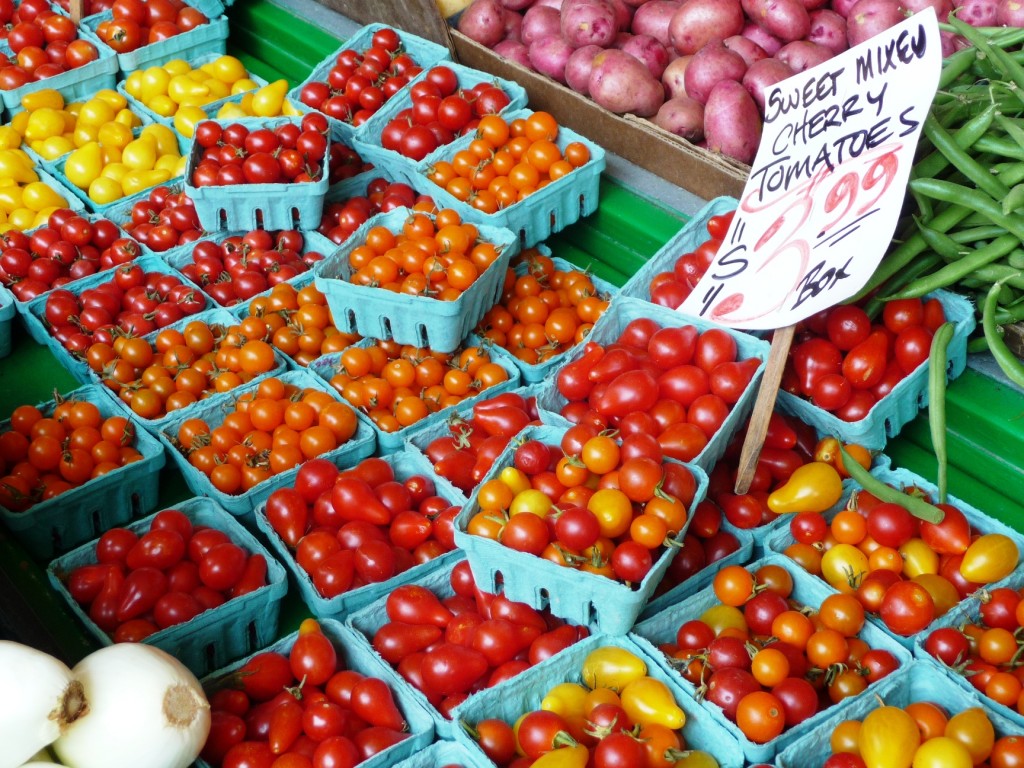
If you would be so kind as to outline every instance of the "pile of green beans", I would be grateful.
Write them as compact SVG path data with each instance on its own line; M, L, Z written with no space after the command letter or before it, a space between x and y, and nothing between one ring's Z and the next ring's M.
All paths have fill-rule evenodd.
M870 314L877 312L886 299L919 297L945 287L974 298L985 329L984 342L1011 380L1024 382L1024 368L1004 345L999 327L1024 320L1024 47L1024 28L974 28L951 16L943 28L963 36L972 45L945 59L936 97L924 125L917 160L911 174L908 219L876 271L857 298L870 297L865 305Z

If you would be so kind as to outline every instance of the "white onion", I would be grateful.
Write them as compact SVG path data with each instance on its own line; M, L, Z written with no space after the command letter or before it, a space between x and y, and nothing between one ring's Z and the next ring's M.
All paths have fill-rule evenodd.
M88 709L68 727L52 747L59 760L71 768L187 768L201 751L210 729L210 707L195 676L178 660L155 647L136 643L121 643L103 648L87 656L72 671L73 677L81 683Z
M0 768L15 768L30 759L59 736L64 723L76 714L81 702L81 686L75 683L71 671L61 661L36 649L10 641L0 641L0 689L8 694L0 698Z

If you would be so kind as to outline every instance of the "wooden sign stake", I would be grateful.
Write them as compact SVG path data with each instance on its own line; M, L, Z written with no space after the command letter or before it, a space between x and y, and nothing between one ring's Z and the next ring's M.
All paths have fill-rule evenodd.
M791 325L775 329L767 362L741 451L734 490L736 494L745 494L751 485L774 405L791 344L794 336L795 326Z
M83 16L83 10L84 0L70 0L70 17L76 26L79 25Z

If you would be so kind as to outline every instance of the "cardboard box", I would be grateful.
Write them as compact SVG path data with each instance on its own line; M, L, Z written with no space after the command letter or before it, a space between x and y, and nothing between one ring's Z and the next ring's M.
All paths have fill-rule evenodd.
M352 0L319 0L323 4L364 23L375 21L391 24L449 47L458 61L468 66L516 81L527 89L530 107L551 112L561 122L623 158L705 199L726 195L740 197L749 172L748 166L699 148L687 141L659 128L648 120L630 115L618 116L559 83L501 57L445 24L432 0L376 0L372 4Z

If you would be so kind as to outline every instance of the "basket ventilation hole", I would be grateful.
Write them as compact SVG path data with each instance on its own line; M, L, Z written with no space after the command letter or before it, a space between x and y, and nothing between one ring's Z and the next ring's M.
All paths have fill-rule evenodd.
M294 229L300 229L300 213L299 208L295 207L291 209L290 214Z
M357 327L355 313L353 309L347 309L345 312L346 319L349 332L355 331Z
M387 340L393 338L393 332L390 319L386 317L381 317L381 338Z
M890 436L894 436L897 432L896 427L890 419L885 419L884 425L886 433ZM922 402L922 406L924 405Z
M60 532L57 528L53 528L51 531L52 548L54 553L58 553L63 549L62 542L62 538Z
M589 624L593 624L597 622L598 616L597 606L592 602L588 602L586 606L586 620L582 623Z
M493 575L493 592L497 592L503 590L504 581L504 577L502 571L495 571Z
M142 509L141 498L138 493L133 493L130 500L133 512L133 517L137 517L141 515L143 511Z
M100 510L92 510L91 517L92 530L98 536L104 532L107 526L104 525L101 519Z
M539 588L537 593L538 603L538 607L542 609L547 608L550 604L550 595L547 589L543 587Z
M426 325L420 323L417 327L417 337L419 340L418 345L421 347L430 347Z
M581 218L585 214L587 207L585 197L584 195L580 195L579 200L579 206Z
M264 217L262 209L256 208L254 209L255 227L257 229L262 229L263 225Z
M260 642L257 629L256 622L253 621L248 623L247 628L247 650L254 652L260 648L262 644Z
M208 669L215 669L219 666L216 662L216 643L209 643L204 646L205 667Z
M221 229L227 229L227 211L224 209L219 209L217 216Z

